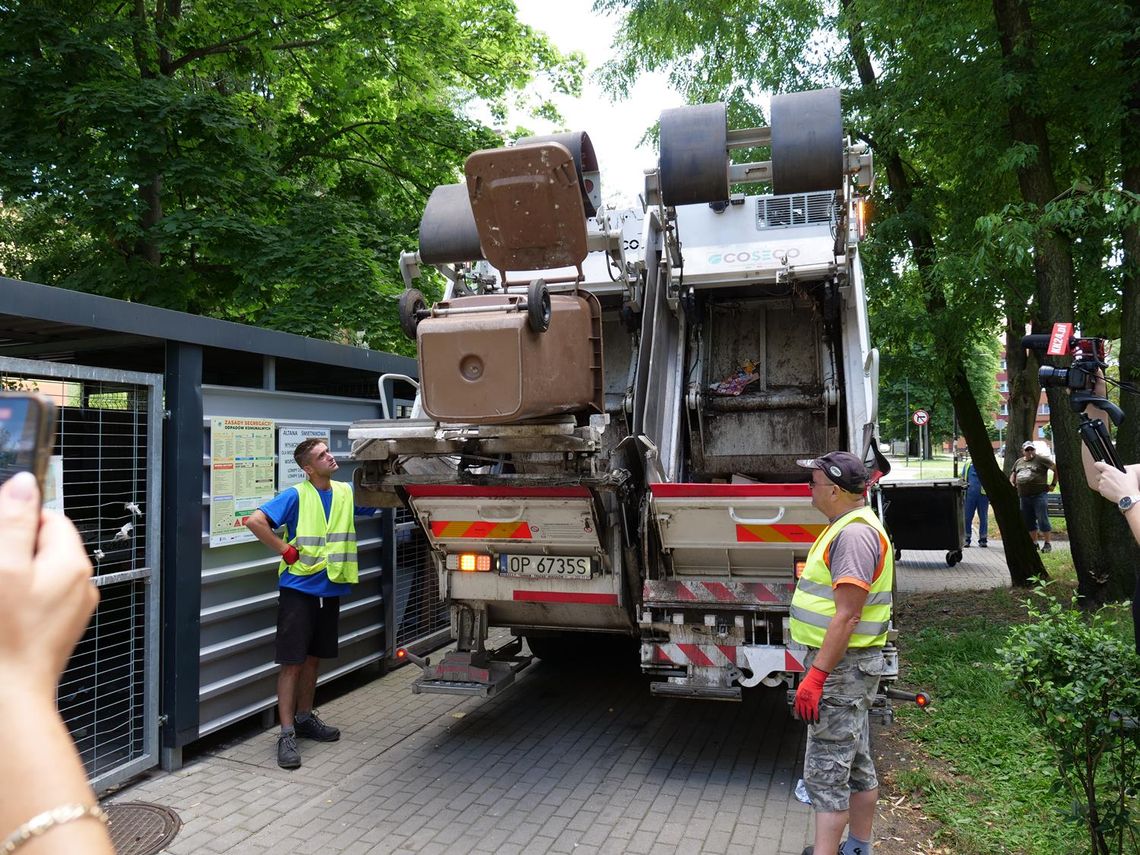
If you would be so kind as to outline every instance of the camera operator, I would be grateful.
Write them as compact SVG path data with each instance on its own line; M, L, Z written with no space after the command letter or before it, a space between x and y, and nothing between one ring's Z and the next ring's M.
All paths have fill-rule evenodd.
M1135 509L1140 502L1140 464L1126 465L1124 473L1105 461L1095 461L1087 446L1082 442L1082 459L1089 487L1108 500L1115 503L1125 518L1135 541L1140 545L1140 510ZM1132 601L1132 614L1136 651L1140 655L1140 573L1138 571ZM1100 419L1106 426L1111 423L1108 413L1091 403L1086 406L1085 413L1092 419ZM1106 386L1103 371L1097 370L1092 394L1102 398L1106 398Z

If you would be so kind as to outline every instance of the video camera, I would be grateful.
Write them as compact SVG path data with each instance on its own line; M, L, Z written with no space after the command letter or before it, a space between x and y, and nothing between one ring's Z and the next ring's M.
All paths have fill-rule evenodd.
M1072 323L1055 323L1049 335L1036 334L1023 336L1022 346L1043 356L1074 356L1074 362L1067 368L1042 365L1039 370L1039 382L1043 388L1066 388L1070 393L1070 404L1079 417L1078 432L1095 461L1106 461L1120 470L1125 471L1101 419L1090 419L1084 411L1091 403L1107 413L1115 425L1119 426L1123 420L1123 413L1116 405L1094 392L1098 371L1106 368L1107 340L1100 338L1075 336Z

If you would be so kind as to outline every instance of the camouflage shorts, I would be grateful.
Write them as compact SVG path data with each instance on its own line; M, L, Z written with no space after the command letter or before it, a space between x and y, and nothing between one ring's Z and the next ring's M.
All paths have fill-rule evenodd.
M839 812L848 810L851 793L871 790L878 786L870 745L868 711L872 706L884 665L881 648L850 651L831 672L824 685L819 722L809 726L804 765L804 782L814 810L821 812ZM810 668L816 652L811 651L804 666Z

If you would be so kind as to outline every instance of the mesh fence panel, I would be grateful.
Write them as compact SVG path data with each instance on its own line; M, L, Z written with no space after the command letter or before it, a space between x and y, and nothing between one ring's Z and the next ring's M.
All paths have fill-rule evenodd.
M55 402L57 409L56 437L51 465L44 481L44 505L63 511L78 528L94 568L102 600L62 675L57 697L60 712L79 750L89 776L94 779L143 756L145 749L147 590L152 570L146 564L146 532L148 468L151 458L148 435L151 387L97 380L5 375L0 376L0 389L37 392Z
M396 558L395 591L396 595L396 618L395 647L405 647L449 627L450 620L447 605L440 600L437 574L431 560L427 539L408 510L398 509L395 516Z

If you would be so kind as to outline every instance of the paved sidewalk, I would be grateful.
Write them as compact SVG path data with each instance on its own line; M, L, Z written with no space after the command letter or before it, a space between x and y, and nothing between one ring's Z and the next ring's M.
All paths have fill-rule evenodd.
M343 729L338 744L300 743L305 766L291 773L275 765L275 732L262 732L201 756L176 773L157 773L116 795L112 801L149 801L175 808L185 825L166 852L176 855L195 853L498 853L749 853L798 855L808 841L810 809L796 801L792 793L803 751L803 728L787 716L781 691L750 692L741 704L653 698L636 668L603 673L564 671L536 662L509 690L491 700L412 695L408 686L418 672L407 666L321 706L321 717Z
M559 670L538 662L521 674L515 685L491 700L412 694L409 687L419 670L407 666L320 705L322 718L342 729L342 740L328 745L301 740L304 767L291 773L275 766L276 731L250 731L197 757L176 773L153 772L110 801L149 801L174 808L185 824L166 852L172 855L278 853L597 853L758 853L762 855L798 855L809 841L810 811L792 795L803 752L804 729L787 715L782 691L750 690L741 704L655 698L636 668L582 671ZM999 540L986 549L966 549L961 564L947 568L944 551L906 551L897 567L900 592L1002 587L1010 583Z

